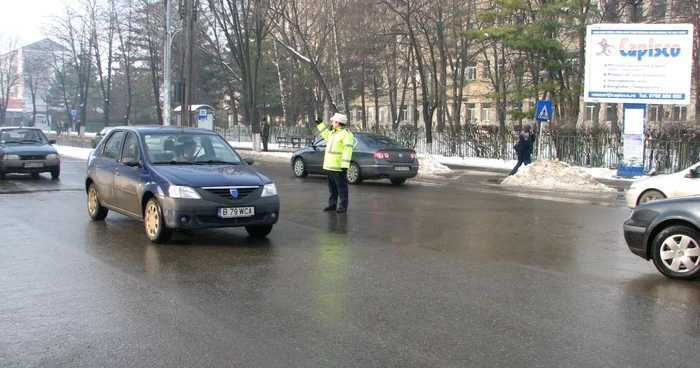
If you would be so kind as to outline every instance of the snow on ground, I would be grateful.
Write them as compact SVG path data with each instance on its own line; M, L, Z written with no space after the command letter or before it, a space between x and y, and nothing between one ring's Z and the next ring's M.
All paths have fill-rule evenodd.
M522 166L516 174L508 177L502 181L501 185L517 187L527 187L539 189L562 189L574 191L599 192L616 192L616 188L611 188L599 182L579 167L575 167L565 163L557 161L543 160L538 160L527 166Z
M422 154L417 156L419 163L419 168L418 177L435 177L446 174L447 174L453 171L446 166L440 163L434 156Z
M567 189L578 188L583 185L597 191L604 190L594 185L595 179L620 179L615 177L616 170L601 168L587 168L573 167L559 161L554 167L543 163L552 161L536 161L537 165L522 166L515 176L504 180L504 185L530 185L527 183L540 183L532 185L541 188L553 189L558 188ZM447 165L487 169L502 172L504 176L513 168L518 161L494 159L449 157L438 155L419 154L419 177L440 177L453 171ZM271 152L258 152L252 151L252 142L235 142L230 143L244 157L250 157L257 161L275 162L289 164L293 149L273 144L267 145ZM55 145L59 153L65 157L86 160L92 149L67 146ZM544 171L538 172L539 166L543 166ZM531 167L535 167L534 173L530 173ZM523 180L524 184L519 184L518 180ZM507 184L513 180L513 184ZM527 178L523 175L532 176Z

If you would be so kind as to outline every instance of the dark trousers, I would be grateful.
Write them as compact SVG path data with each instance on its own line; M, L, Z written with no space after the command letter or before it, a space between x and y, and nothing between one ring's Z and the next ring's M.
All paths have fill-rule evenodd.
M330 195L329 198L328 205L332 207L344 208L347 209L348 205L348 186L347 179L344 173L340 172L331 171L327 171L328 175L328 186Z
M263 147L263 151L268 151L268 136L261 136L262 140Z
M516 165L512 170L509 175L510 176L515 174L521 166L523 164L527 165L531 163L531 159L529 155L525 155L527 156L518 156L518 161Z

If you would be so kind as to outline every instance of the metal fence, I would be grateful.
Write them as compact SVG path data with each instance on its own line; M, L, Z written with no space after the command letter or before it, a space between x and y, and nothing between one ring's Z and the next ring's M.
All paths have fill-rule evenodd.
M417 131L410 134L396 130L387 129L366 131L389 136L414 149L421 154L429 153L452 157L469 158L473 157L509 160L515 158L512 147L517 141L518 135L513 134L504 139L499 135L487 132L471 133L470 138L463 134L457 135L434 132L432 143L428 144L424 131ZM609 168L616 169L622 160L623 148L621 139L613 137L557 136L546 135L536 137L542 142L536 142L534 157L542 159L556 159L576 166ZM700 160L700 142L662 141L648 138L645 142L644 172L669 173L679 171L688 167ZM252 128L245 126L236 126L228 128L214 128L230 142L252 142ZM311 135L316 133L315 128L273 126L270 130L270 143L275 143L277 137L293 135ZM86 148L91 148L91 138L72 135L54 136L58 144ZM353 129L354 133L362 130Z

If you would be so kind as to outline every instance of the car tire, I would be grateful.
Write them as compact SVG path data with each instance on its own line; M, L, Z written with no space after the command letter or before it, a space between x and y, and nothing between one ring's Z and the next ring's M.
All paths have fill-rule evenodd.
M393 183L391 184L397 186L401 185L406 182L406 178L393 178L389 180Z
M361 184L363 180L361 176L361 171L358 164L354 162L352 162L350 166L346 172L346 178L348 183L351 184Z
M91 141L91 145L93 149L95 149L97 145L94 141Z
M40 174L38 173L32 173L30 174L31 178L35 180L40 178Z
M666 276L673 279L691 280L700 276L700 233L694 228L684 225L672 225L659 232L652 242L652 256L654 264L659 271Z
M273 225L256 225L254 226L246 226L245 228L248 233L251 237L258 238L264 237L268 235L271 231L273 227Z
M89 186L88 191L87 200L88 212L92 220L99 221L103 221L108 214L109 210L101 205L96 188L94 183Z
M52 180L53 179L58 179L60 176L60 169L56 170L54 170L50 172Z
M637 202L638 205L641 204L652 201L664 199L667 197L664 194L659 191L655 190L647 190L640 195Z
M150 198L148 201L144 210L144 226L146 234L150 241L154 243L160 243L158 244L166 243L172 238L172 230L167 228L163 216L161 206L156 198Z
M6 179L6 175L5 172L0 171L0 180L4 180Z
M293 170L296 177L302 178L308 176L308 173L304 159L300 157L298 157L294 160L293 165Z

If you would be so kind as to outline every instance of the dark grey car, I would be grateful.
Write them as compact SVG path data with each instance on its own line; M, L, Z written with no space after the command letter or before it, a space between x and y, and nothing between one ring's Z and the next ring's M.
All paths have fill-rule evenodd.
M5 179L6 174L11 173L29 173L36 179L40 173L49 172L53 179L58 179L60 175L60 156L52 145L57 142L54 140L49 140L41 130L37 128L23 127L2 127L0 130L0 180Z
M401 185L408 179L417 176L419 167L418 159L414 150L406 148L396 141L383 135L363 133L353 133L355 140L350 168L346 171L349 184L360 184L363 180L374 179L389 179L393 185ZM319 139L308 146L293 153L291 163L294 174L298 177L305 177L309 174L324 174L323 165L326 143L325 139Z
M652 260L659 271L669 278L690 280L700 276L700 196L692 196L644 203L636 207L631 216L623 225L625 239L630 250L635 254L647 260Z

